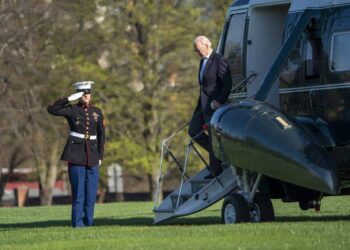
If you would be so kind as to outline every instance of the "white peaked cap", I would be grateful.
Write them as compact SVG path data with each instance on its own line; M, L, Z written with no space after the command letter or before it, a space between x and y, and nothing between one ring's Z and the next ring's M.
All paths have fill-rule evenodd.
M72 85L74 86L76 90L83 90L90 89L92 88L92 84L94 84L94 82L92 81L79 81L81 82L77 82Z

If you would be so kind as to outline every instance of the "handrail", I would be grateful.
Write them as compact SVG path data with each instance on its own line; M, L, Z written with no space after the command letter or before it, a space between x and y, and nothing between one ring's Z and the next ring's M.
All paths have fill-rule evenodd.
M160 166L160 170L159 177L157 185L156 197L154 205L154 209L158 208L157 207L159 194L160 190L160 186L162 181L162 170L163 162L164 150L165 140L163 140L162 143L161 149Z
M182 167L180 163L176 158L169 148L168 149L167 145L164 145L164 147L169 154L170 156L174 161L177 165L181 172L182 173L184 173L184 169ZM185 174L187 178L190 178L186 173Z
M170 140L176 135L184 129L190 124L190 121L188 122L181 127L168 137L162 140L164 141L161 142L165 143L163 142L168 142Z
M253 72L251 74L240 82L231 89L230 94L235 93L236 90L240 88L243 84L250 80L252 77L256 77L257 75L257 73Z
M191 149L192 147L199 158L200 158L210 172L218 182L221 186L223 186L222 182L216 176L211 169L208 164L198 150L194 145L194 140L203 133L205 132L204 128L202 131L192 138L189 141L186 148L186 153L184 166L183 169L181 165L179 162L168 147L166 143L170 141L176 135L180 132L190 124L190 122L188 122L177 130L172 134L168 137L162 141L161 152L160 166L160 170L158 182L155 202L154 206L154 210L158 209L157 208L159 196L160 188L160 186L163 180L163 161L165 150L169 153L170 157L174 160L181 172L182 173L181 182L178 194L175 210L175 212L178 208L184 180L184 177L190 178L186 172L188 163L189 155Z
M180 197L182 190L184 178L184 176L186 172L187 166L189 155L191 149L191 145L192 137L190 141L190 142L187 147L186 158L185 156L184 172L182 174L181 182L180 186L177 200L175 210L175 212L178 208L180 200Z
M184 166L182 175L181 182L178 194L175 210L175 212L178 208L180 200L180 197L182 190L183 185L184 177L186 174L187 167L188 163L188 159L191 148L194 149L194 150L197 155L203 162L206 166L210 173L211 173L221 186L224 186L222 182L220 180L214 173L205 160L193 143L196 137L200 136L201 134L205 132L205 130L202 130L202 131L192 138L190 140L188 144L187 143L187 148Z
M173 138L179 133L187 127L190 123L190 121L189 121L178 129L168 137L162 140L161 147L160 167L159 177L157 186L156 197L154 205L154 209L158 208L157 207L160 189L160 186L162 182L163 178L162 174L163 172L163 162L164 154L164 150L165 148L167 152L171 152L170 151L166 144L168 142ZM181 172L184 173L184 171L181 167L177 160L175 162L179 167ZM176 160L175 156L172 153L168 154L173 158L173 156Z

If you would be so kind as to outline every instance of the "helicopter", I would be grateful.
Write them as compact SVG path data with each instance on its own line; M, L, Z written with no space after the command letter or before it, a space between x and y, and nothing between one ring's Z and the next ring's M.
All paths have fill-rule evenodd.
M222 222L226 224L252 221L256 222L273 221L275 216L271 199L280 199L284 202L297 202L302 210L313 209L320 211L322 197L329 195L350 195L350 108L350 9L350 0L236 0L228 9L217 52L223 55L229 63L233 80L233 87L228 103L219 108L212 117L209 128L212 135L212 142L215 155L226 164L223 173L210 180L203 179L209 172L207 167L185 181L188 154L192 147L199 154L191 140L188 144L185 163L182 167L182 178L180 186L176 189L158 206L158 200L155 201L155 223L201 211L224 198L221 213ZM176 133L163 141L164 152L170 152L167 144Z

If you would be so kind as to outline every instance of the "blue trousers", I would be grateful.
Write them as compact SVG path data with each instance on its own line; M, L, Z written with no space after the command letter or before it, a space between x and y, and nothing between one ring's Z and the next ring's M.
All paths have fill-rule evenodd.
M70 163L68 165L68 170L72 193L72 214L71 218L73 227L77 227L92 226L93 224L94 211L94 207L96 200L97 190L98 186L99 168L98 166L92 167L83 166Z

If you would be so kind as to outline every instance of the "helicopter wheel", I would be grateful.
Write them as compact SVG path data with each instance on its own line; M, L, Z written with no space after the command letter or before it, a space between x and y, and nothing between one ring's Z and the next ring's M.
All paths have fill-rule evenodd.
M270 199L266 194L262 193L256 193L254 198L253 203L249 204L250 206L250 220L253 222L263 222L274 221L275 215L274 216L274 211L272 203Z
M248 204L244 197L236 193L232 194L231 194L225 198L222 208L221 215L222 219L222 223L227 224L232 224L244 222L248 222L249 220L249 209Z

